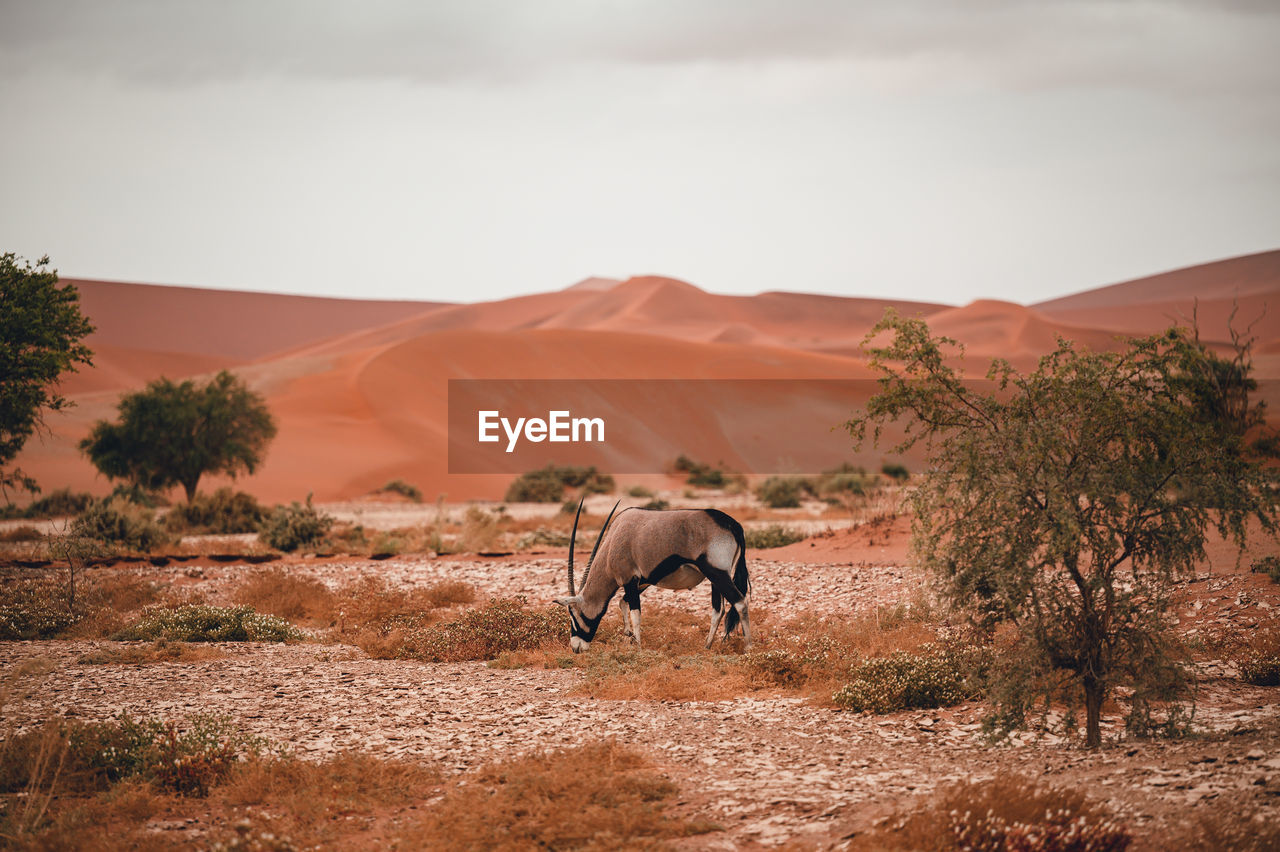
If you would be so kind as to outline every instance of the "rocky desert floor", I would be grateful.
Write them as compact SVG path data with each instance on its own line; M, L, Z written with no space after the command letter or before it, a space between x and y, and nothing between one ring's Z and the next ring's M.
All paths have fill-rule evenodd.
M574 695L580 669L496 669L481 663L439 665L371 659L359 648L326 642L220 645L222 656L198 662L125 666L84 664L78 661L102 641L0 642L0 668L22 680L4 710L6 722L21 727L58 715L104 720L120 712L177 719L198 711L231 714L253 731L308 757L352 749L432 761L454 773L521 752L613 738L640 749L681 787L680 814L715 821L725 830L680 841L689 849L752 849L793 843L795 848L833 848L947 782L1013 772L1042 777L1108 801L1139 838L1139 848L1163 848L1162 838L1182 821L1216 809L1280 819L1280 689L1248 686L1225 659L1200 662L1194 736L1178 740L1126 741L1116 713L1107 716L1106 747L1094 753L1052 736L1022 735L1000 745L990 745L980 732L981 705L871 717L833 710L802 699L761 694L728 701L609 701ZM752 554L753 606L777 618L795 609L850 614L911 600L926 579L904 563L902 537L844 535ZM360 573L376 573L391 583L409 585L461 579L487 594L520 594L537 603L551 599L563 583L563 556L550 551L492 558L409 555L381 561L291 558L273 564L335 585ZM1254 630L1276 624L1280 587L1246 571L1224 549L1186 587L1180 627L1191 636L1221 629ZM131 570L220 599L256 565L195 560L161 566L143 564L90 570ZM708 606L704 589L678 593L651 591L645 599L701 612ZM153 826L189 838L211 828L196 822Z

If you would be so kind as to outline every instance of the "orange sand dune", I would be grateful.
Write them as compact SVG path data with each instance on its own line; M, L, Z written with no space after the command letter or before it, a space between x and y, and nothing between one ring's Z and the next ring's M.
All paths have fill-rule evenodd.
M449 378L799 378L854 378L866 376L865 368L850 360L762 347L660 341L646 335L548 330L508 332L445 331L423 335L373 351L349 353L330 371L301 378L271 401L281 420L281 435L256 485L269 493L297 494L312 489L322 498L363 494L398 476L419 484L427 493L446 492L453 498L471 496L500 497L512 476L447 475L447 395ZM735 453L714 423L672 427L691 436L689 452L705 459L731 459ZM835 424L852 412L856 399L836 412L776 412L779 417L811 416ZM326 458L323 472L317 470L316 459Z
M82 309L98 329L88 340L90 347L111 346L140 350L208 356L231 363L255 359L308 342L331 337L352 330L380 325L439 306L439 302L369 301L151 285L79 279L61 279L79 289Z
M126 391L135 390L162 376L175 380L234 368L243 363L236 359L180 352L162 352L149 349L126 348L90 341L93 352L93 367L65 376L61 383L62 393L71 395L84 394L106 391Z
M568 328L640 332L693 340L753 341L796 348L820 350L834 346L856 346L871 326L882 317L885 307L892 305L907 315L928 316L946 306L900 300L848 298L794 293L770 292L748 297L711 294L683 281L657 276L643 276L630 279L539 324L543 328Z
M1254 333L1263 344L1280 339L1280 249L1194 266L1121 283L1033 305L1034 309L1058 321L1078 326L1107 329L1137 335L1154 333L1173 324L1186 324L1197 314L1203 338L1222 342L1229 339L1228 324L1235 310L1234 327L1241 331L1252 324Z
M77 407L48 418L52 434L32 441L17 463L49 488L65 485L101 493L109 489L75 448L97 418L113 416L119 394L162 374L177 378L232 367L267 398L280 430L261 472L238 485L268 500L352 498L399 477L452 498L501 496L511 475L448 474L448 380L452 378L866 378L858 343L888 305L926 319L934 330L963 341L975 362L999 355L1024 366L1054 347L1058 334L1097 349L1115 346L1115 334L1157 331L1198 300L1206 338L1221 339L1235 298L1244 321L1269 308L1256 327L1259 377L1280 374L1280 251L1171 272L1029 307L987 300L956 308L931 304L770 292L751 297L715 295L671 278L589 279L564 290L476 304L366 302L81 281L83 305L100 330L90 339L98 367L67 378L63 387ZM873 386L863 382L845 398L779 396L754 407L756 423L739 422L733 387L715 402L684 401L656 413L698 459L729 462L779 445L801 425L822 424L823 433L801 443L814 451L804 465L850 460L846 437L828 430L848 417ZM656 414L653 405L625 401L612 403L612 415L624 419ZM661 445L640 434L629 438L633 448ZM877 465L875 455L856 461Z
M535 328L610 331L649 334L692 341L756 343L817 351L831 350L855 351L863 336L890 304L910 315L928 316L945 306L918 302L847 298L793 293L766 293L750 297L713 295L683 281L655 276L645 276L610 284L608 279L589 279L564 290L465 305L451 305L430 310L381 327L365 329L293 350L293 354L330 354L392 343L432 331L457 330L504 331Z
M993 300L979 300L963 307L941 311L927 318L932 333L956 339L964 344L967 357L981 362L967 364L968 368L984 371L990 358L1003 358L1021 369L1032 368L1040 356L1055 350L1059 336L1097 351L1116 348L1120 343L1115 332L1069 326L1052 320L1033 309L1011 303Z

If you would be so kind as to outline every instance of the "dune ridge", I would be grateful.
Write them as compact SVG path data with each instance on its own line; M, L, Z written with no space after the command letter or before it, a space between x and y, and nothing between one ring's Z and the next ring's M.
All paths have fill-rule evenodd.
M1224 339L1227 317L1254 318L1260 378L1280 376L1280 250L1181 269L1028 306L988 299L957 306L902 300L866 299L771 291L752 296L715 295L678 279L646 274L624 280L594 277L555 291L480 303L370 302L68 279L81 289L83 308L99 328L88 342L95 351L95 367L63 379L63 389L77 406L49 419L50 435L30 443L17 463L49 488L65 486L102 493L110 489L75 448L97 418L112 416L119 395L163 374L176 379L232 368L267 399L280 430L259 473L236 484L266 500L347 499L366 494L395 478L407 479L432 496L499 498L512 476L448 473L448 380L452 378L556 378L857 379L870 377L859 344L887 307L926 319L934 331L957 339L967 346L966 368L981 372L990 357L1004 357L1025 368L1064 337L1095 349L1115 348L1119 335L1155 332L1195 310L1208 339ZM839 406L814 396L797 411L779 405L748 425L722 413L692 406L661 414L672 429L687 436L691 456L730 461L791 429L799 417L840 423L874 387L868 382ZM846 438L830 444L831 466L850 459ZM877 465L881 454L873 450L861 463ZM616 416L630 417L624 402Z

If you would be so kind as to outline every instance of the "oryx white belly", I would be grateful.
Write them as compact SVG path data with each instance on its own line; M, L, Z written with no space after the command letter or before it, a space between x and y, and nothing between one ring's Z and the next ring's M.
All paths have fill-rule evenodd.
M655 585L662 588L676 590L681 590L693 588L705 580L704 575L692 565L686 564L657 582Z

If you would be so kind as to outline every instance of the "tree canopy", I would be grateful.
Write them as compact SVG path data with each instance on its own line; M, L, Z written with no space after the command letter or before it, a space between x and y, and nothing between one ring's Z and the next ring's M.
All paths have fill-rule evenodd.
M267 445L277 431L263 398L225 369L204 386L189 380L176 384L165 377L152 382L144 390L121 397L118 422L98 421L80 446L97 468L110 479L122 478L148 489L159 490L178 484L184 488L188 502L195 496L200 478L207 473L222 473L234 477L243 472L252 474L262 462Z
M1204 559L1207 536L1212 529L1243 547L1249 524L1256 520L1268 534L1276 531L1276 500L1268 473L1251 450L1250 433L1261 422L1258 408L1248 403L1250 360L1237 339L1235 359L1220 359L1185 328L1131 341L1119 352L1079 351L1067 340L1025 375L1003 360L993 361L984 381L965 381L943 347L959 347L953 340L932 336L925 322L888 313L871 334L893 333L889 344L869 350L881 387L863 413L844 424L859 444L873 425L876 442L887 423L901 420L907 431L897 453L923 442L930 461L913 495L913 548L920 563L936 572L949 599L992 633L1004 623L1008 666L991 683L997 723L1006 728L1020 724L1036 699L1066 698L1086 709L1086 743L1099 746L1101 704L1119 685L1129 689L1129 723L1138 729L1150 728L1153 708L1178 698L1185 683L1168 610L1174 585Z
M78 291L71 285L59 286L57 272L48 268L49 258L41 258L35 267L12 253L0 254L0 492L15 487L36 491L36 482L16 469L7 468L42 422L45 412L62 410L70 404L57 390L57 379L62 373L75 370L77 364L91 365L92 351L80 341L94 330L80 310Z

